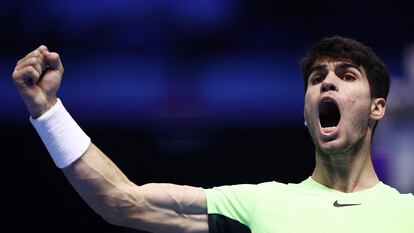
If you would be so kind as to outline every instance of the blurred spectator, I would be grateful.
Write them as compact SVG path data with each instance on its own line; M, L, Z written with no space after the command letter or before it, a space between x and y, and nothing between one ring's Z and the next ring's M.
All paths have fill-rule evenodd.
M407 45L403 52L403 73L402 77L393 77L390 93L387 106L387 113L385 117L379 125L377 134L375 150L379 160L386 161L385 169L388 182L402 192L414 192L414 170L412 167L414 163L414 90L414 43Z

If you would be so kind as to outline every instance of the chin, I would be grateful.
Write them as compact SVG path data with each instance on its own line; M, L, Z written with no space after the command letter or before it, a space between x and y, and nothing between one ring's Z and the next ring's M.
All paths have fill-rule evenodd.
M317 149L321 154L334 155L340 155L346 153L348 150L349 152L349 146L336 140L336 141L323 142L319 142Z

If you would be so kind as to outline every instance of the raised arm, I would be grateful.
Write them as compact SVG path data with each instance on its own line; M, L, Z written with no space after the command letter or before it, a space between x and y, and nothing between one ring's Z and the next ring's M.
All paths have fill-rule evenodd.
M64 108L56 96L61 80L63 72L63 67L58 54L53 52L49 52L46 46L40 46L18 62L13 73L13 79L16 86L31 115L32 121L38 131L56 164L60 167L71 184L88 204L93 209L107 221L113 224L153 232L208 232L206 198L202 188L169 184L147 184L140 186L136 185L129 180L107 156L96 147L77 125Z
M93 209L98 213L107 221L113 224L154 232L207 232L208 228L207 226L206 203L204 192L199 188L187 186L182 186L170 184L147 184L140 186L133 184L95 145L91 144L85 154L68 167L63 168L64 173L72 185L89 205Z

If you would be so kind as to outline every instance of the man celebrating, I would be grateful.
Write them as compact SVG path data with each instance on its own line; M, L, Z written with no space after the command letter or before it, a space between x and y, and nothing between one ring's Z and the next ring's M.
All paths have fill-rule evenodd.
M387 97L390 83L388 72L384 64L371 49L352 39L336 36L322 39L307 52L301 63L305 84L305 103L304 112L305 122L315 145L315 168L310 177L298 184L284 184L276 182L268 182L255 185L246 184L216 187L211 189L158 183L139 185L133 183L113 164L109 158L94 145L65 109L60 99L56 96L63 73L63 67L57 53L51 52L44 46L39 47L18 62L13 74L15 84L31 115L30 120L42 139L57 166L61 168L67 178L88 205L110 223L151 232L272 232L341 232L345 233L388 232L410 233L414 231L414 196L410 194L401 194L395 189L381 182L374 169L371 158L371 143L375 127L385 114Z

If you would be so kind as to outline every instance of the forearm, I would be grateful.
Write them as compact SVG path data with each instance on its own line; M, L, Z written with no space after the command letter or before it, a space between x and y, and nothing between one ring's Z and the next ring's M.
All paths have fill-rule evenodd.
M124 218L125 210L129 210L129 207L139 207L139 203L135 203L136 198L132 196L137 194L137 186L130 182L127 178L110 159L93 144L92 145L91 140L70 115L58 98L57 103L49 110L36 119L31 118L32 123L41 137L56 165L61 168L72 185L86 202L91 207L107 221L113 223L119 222Z

